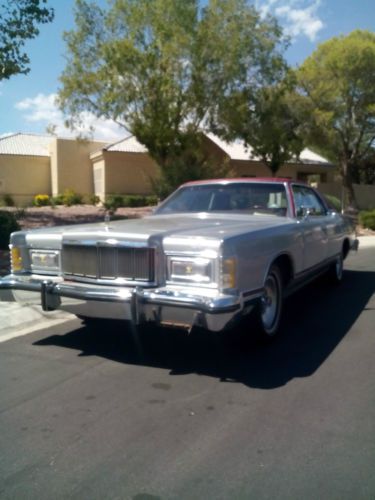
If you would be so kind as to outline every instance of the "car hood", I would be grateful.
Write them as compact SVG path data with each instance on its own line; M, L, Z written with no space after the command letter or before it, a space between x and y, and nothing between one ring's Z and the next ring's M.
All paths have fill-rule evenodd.
M52 247L58 246L58 242L78 242L100 241L109 239L142 243L149 244L156 240L161 240L167 237L221 240L246 232L265 230L271 227L288 225L294 221L290 218L263 214L222 214L196 213L192 214L154 215L141 219L121 220L90 224L63 226L51 228L43 228L30 231L25 233L27 242L30 246L38 246L44 242Z

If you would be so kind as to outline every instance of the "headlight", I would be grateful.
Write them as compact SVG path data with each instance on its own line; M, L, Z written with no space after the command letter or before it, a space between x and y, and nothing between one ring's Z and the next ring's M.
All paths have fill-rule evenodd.
M212 284L214 281L214 268L212 259L196 257L198 258L178 257L169 257L169 281L176 282L181 282L199 284Z
M60 261L60 252L56 250L30 250L30 255L31 267L33 271L58 271L60 266L59 267Z

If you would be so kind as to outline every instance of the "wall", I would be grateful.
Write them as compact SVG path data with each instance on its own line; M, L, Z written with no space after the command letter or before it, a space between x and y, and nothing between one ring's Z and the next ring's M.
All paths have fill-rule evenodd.
M364 210L375 209L375 185L364 185L354 184L354 189L357 202L359 210ZM338 183L318 183L317 186L318 190L325 194L329 194L335 196L340 199L342 198L342 183L336 182Z
M104 147L107 143L95 141L85 141L56 138L52 140L50 147L51 161L51 171L52 191L53 195L63 193L65 189L72 189L76 192L82 194L92 194L94 191L93 170L90 158L90 153Z
M106 194L152 194L151 178L156 176L158 168L155 162L145 153L131 153L111 152L103 151L103 155L105 163L105 179L104 181Z
M30 204L36 194L51 194L50 158L41 156L2 155L0 155L0 195L5 194L11 195L14 201L17 206L24 206Z
M311 165L289 163L282 166L277 173L277 177L281 177L290 178L296 181L301 176L321 174L328 180L333 179L335 168L328 166L322 166L317 164ZM232 160L230 163L231 168L236 176L245 176L268 177L272 176L270 169L263 164L259 162L248 160Z

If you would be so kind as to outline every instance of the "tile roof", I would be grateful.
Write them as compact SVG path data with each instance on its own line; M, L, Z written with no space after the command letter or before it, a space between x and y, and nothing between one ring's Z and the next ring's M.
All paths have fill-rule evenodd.
M260 158L253 153L251 147L245 147L242 141L238 140L229 143L211 133L205 135L229 156L230 159L235 160L249 160L260 161ZM138 142L134 136L129 136L129 137L109 145L104 148L105 151L116 152L143 153L147 153L147 148ZM298 162L304 164L316 164L331 165L330 162L321 156L306 148L301 153Z
M251 160L258 161L261 159L253 153L251 146L245 147L242 141L238 140L229 143L208 132L207 137L218 146L233 160ZM307 148L304 148L300 154L299 159L299 163L308 164L317 164L319 163L327 165L332 165L329 161L323 157L315 153Z
M51 136L36 135L32 134L17 133L0 138L0 154L15 155L40 156L50 156L48 147L52 140Z
M138 142L135 136L130 136L126 138L115 143L109 145L102 149L106 150L104 151L117 152L141 153L146 153L148 152L147 148Z

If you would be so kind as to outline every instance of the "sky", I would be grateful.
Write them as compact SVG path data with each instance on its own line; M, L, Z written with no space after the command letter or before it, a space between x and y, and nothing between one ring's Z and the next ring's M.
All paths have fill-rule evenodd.
M31 71L26 75L17 75L0 83L0 136L18 132L44 134L48 125L52 124L56 126L56 133L63 137L69 137L74 134L64 127L64 118L55 103L55 96L60 86L59 78L66 64L64 55L65 47L62 38L63 32L74 27L73 8L75 0L49 0L48 4L55 9L55 18L52 23L40 26L40 35L35 39L27 42L25 49L31 61ZM315 50L318 45L334 36L345 35L356 29L375 30L375 0L254 0L255 5L262 15L271 14L276 17L286 33L290 36L291 43L285 55L290 65L294 67L299 65ZM108 120L98 120L88 114L85 121L87 129L91 126L95 127L94 138L110 142L117 140L125 136L127 132Z

